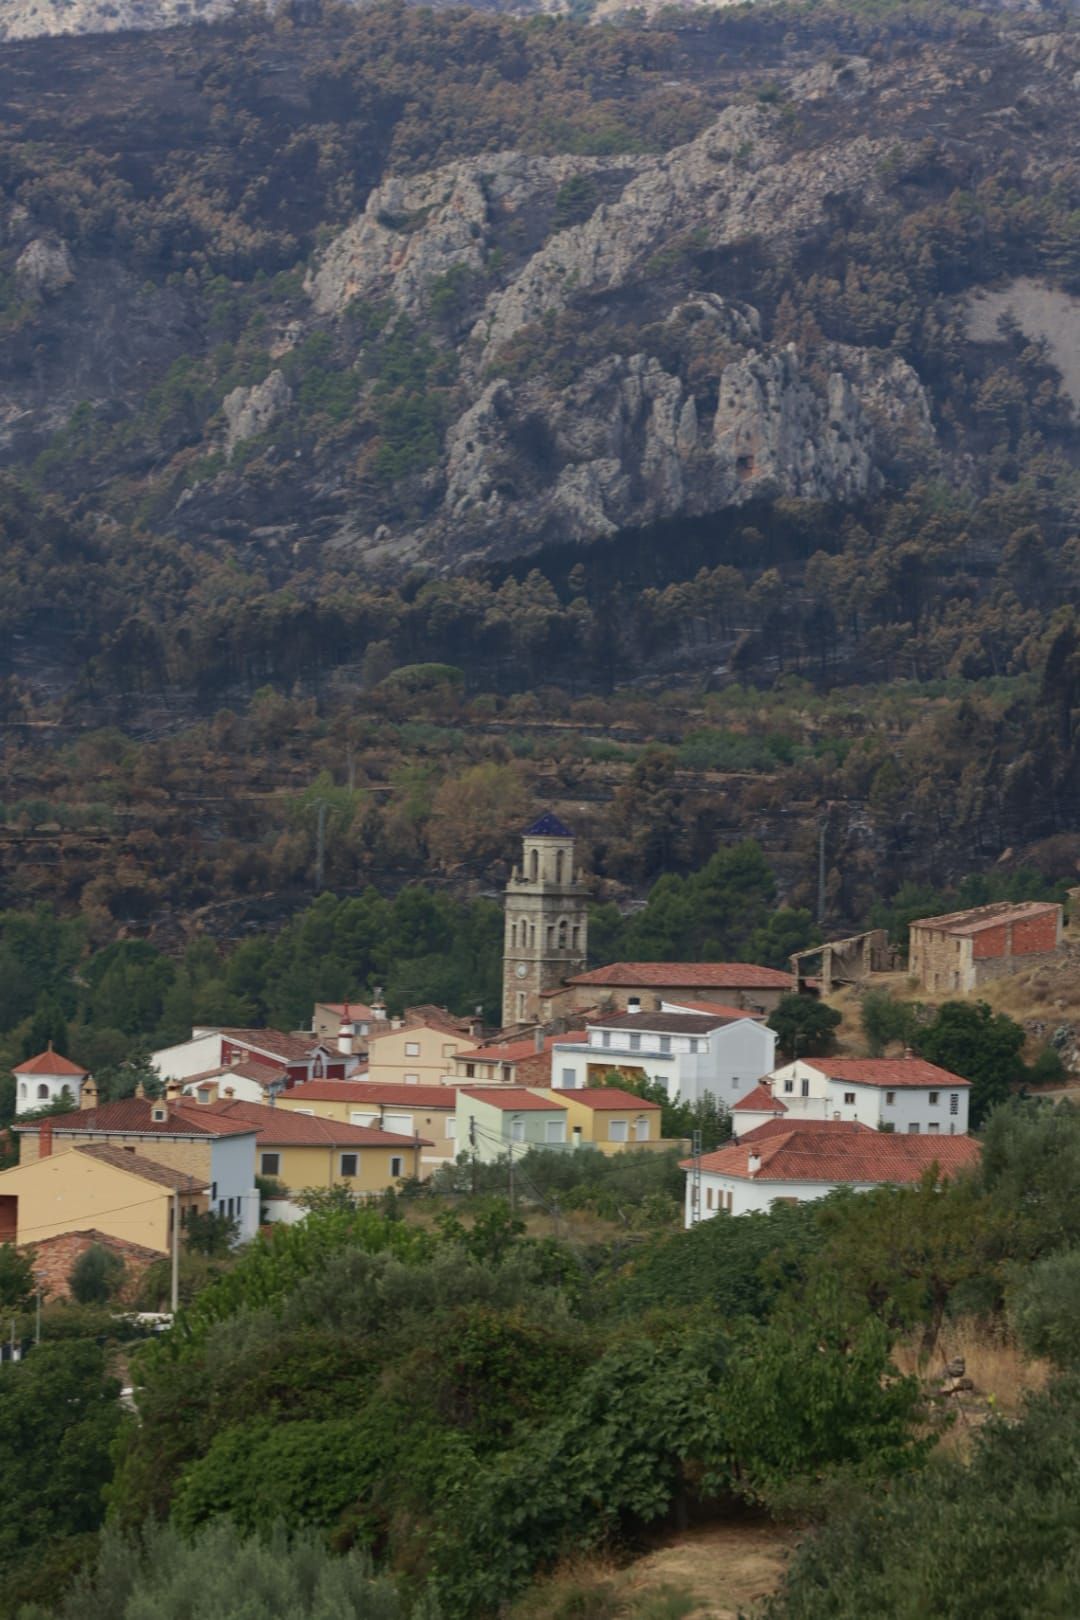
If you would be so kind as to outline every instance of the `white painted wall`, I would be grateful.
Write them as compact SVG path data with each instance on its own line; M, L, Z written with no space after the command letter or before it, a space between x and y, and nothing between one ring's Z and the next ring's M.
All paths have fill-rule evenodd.
M900 1134L909 1133L917 1124L920 1134L967 1134L970 1088L966 1086L947 1087L883 1087L830 1079L806 1061L798 1060L773 1072L773 1092L786 1106L791 1123L797 1123L800 1118L854 1120L876 1129L889 1124ZM956 1112L951 1111L954 1097Z
M74 1108L79 1108L83 1082L78 1076L54 1076L39 1073L17 1076L15 1111L16 1117L57 1102L61 1099L66 1088Z
M837 1183L817 1182L769 1181L763 1178L746 1179L703 1172L701 1178L701 1198L700 1221L710 1219L724 1211L726 1194L730 1194L732 1199L731 1215L768 1212L776 1199L794 1199L801 1202L818 1200L834 1190ZM692 1174L686 1173L684 1224L687 1229L692 1225ZM865 1191L878 1184L852 1184L853 1191ZM708 1207L710 1189L713 1195L713 1208Z
M262 1104L266 1104L268 1099L263 1087L255 1080L241 1076L229 1070L225 1070L222 1074L209 1083L212 1092L216 1085L219 1098L223 1099L226 1086L232 1089L234 1099ZM197 1099L199 1083L193 1082L182 1086L183 1095ZM283 1084L285 1071L281 1071Z
M187 1041L155 1052L150 1055L150 1062L157 1070L163 1080L185 1080L193 1076L220 1067L222 1035L216 1031L202 1033Z
M551 1086L578 1089L588 1085L588 1065L639 1066L649 1078L663 1085L671 1099L695 1103L708 1093L729 1108L771 1070L775 1061L776 1033L753 1019L740 1020L697 1036L698 1052L689 1051L691 1036L671 1035L671 1052L659 1050L660 1034L648 1029L648 1014L641 1014L640 1049L631 1049L626 1029L608 1031L608 1045L603 1045L603 1026L589 1027L589 1043L558 1044L552 1046Z
M255 1236L259 1225L259 1196L255 1185L256 1163L256 1133L254 1129L249 1133L213 1139L211 1156L211 1179L216 1185L215 1211L226 1213L228 1198L239 1200L239 1214L233 1213L239 1224L239 1241L248 1241Z

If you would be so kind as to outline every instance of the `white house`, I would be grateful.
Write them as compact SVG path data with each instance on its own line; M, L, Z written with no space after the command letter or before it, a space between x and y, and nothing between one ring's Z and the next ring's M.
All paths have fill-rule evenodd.
M628 1079L653 1081L664 1087L670 1099L694 1103L708 1093L729 1108L759 1076L768 1072L775 1061L776 1034L760 1020L737 1008L717 1007L712 1011L613 1012L588 1020L584 1039L557 1040L552 1044L551 1085L559 1090L582 1089L600 1084L613 1071Z
M88 1078L88 1071L55 1052L50 1041L47 1049L12 1069L16 1082L15 1115L20 1115L60 1101L66 1090L75 1107L80 1107L83 1084Z
M808 1120L795 1123L785 1119L768 1121L746 1136L702 1157L698 1168L692 1160L681 1161L686 1175L685 1224L687 1228L722 1213L737 1215L766 1212L775 1204L818 1200L841 1185L861 1192L882 1185L901 1185L916 1182L934 1164L944 1177L975 1167L981 1149L971 1137L936 1138L883 1133L855 1122Z
M311 1035L292 1035L272 1029L242 1029L218 1027L195 1027L190 1039L151 1054L150 1061L164 1081L177 1080L185 1084L217 1073L222 1067L253 1063L279 1069L283 1085L290 1086L315 1079L349 1077L359 1066L359 1060L352 1055L339 1052Z
M851 1058L803 1058L775 1070L769 1078L773 1098L782 1103L792 1122L807 1119L857 1121L876 1129L891 1126L897 1133L964 1136L968 1130L970 1082L946 1070L912 1055L897 1059Z

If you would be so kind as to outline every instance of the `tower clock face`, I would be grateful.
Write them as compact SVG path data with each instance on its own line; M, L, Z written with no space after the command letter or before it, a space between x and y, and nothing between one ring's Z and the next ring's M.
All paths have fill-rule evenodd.
M527 965L523 962L519 962L515 970L518 978L524 978L527 974L528 970Z

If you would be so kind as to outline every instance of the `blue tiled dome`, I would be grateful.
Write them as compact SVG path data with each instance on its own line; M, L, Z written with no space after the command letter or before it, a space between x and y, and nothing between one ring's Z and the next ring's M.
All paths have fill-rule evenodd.
M543 815L527 829L524 836L529 837L573 838L573 834L555 814L548 812Z

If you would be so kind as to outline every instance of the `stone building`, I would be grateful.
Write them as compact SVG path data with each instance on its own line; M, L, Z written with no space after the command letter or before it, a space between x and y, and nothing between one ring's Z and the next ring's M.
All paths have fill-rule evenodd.
M587 954L587 893L574 867L574 836L555 814L546 813L524 833L522 865L514 868L506 890L502 1021L504 1027L535 1024L545 1017L542 1004L545 994L561 988L564 980L585 969Z
M997 902L963 911L919 920L909 926L909 971L924 991L933 994L966 993L991 980L1006 976L1053 954L1062 942L1062 907L1050 902Z

